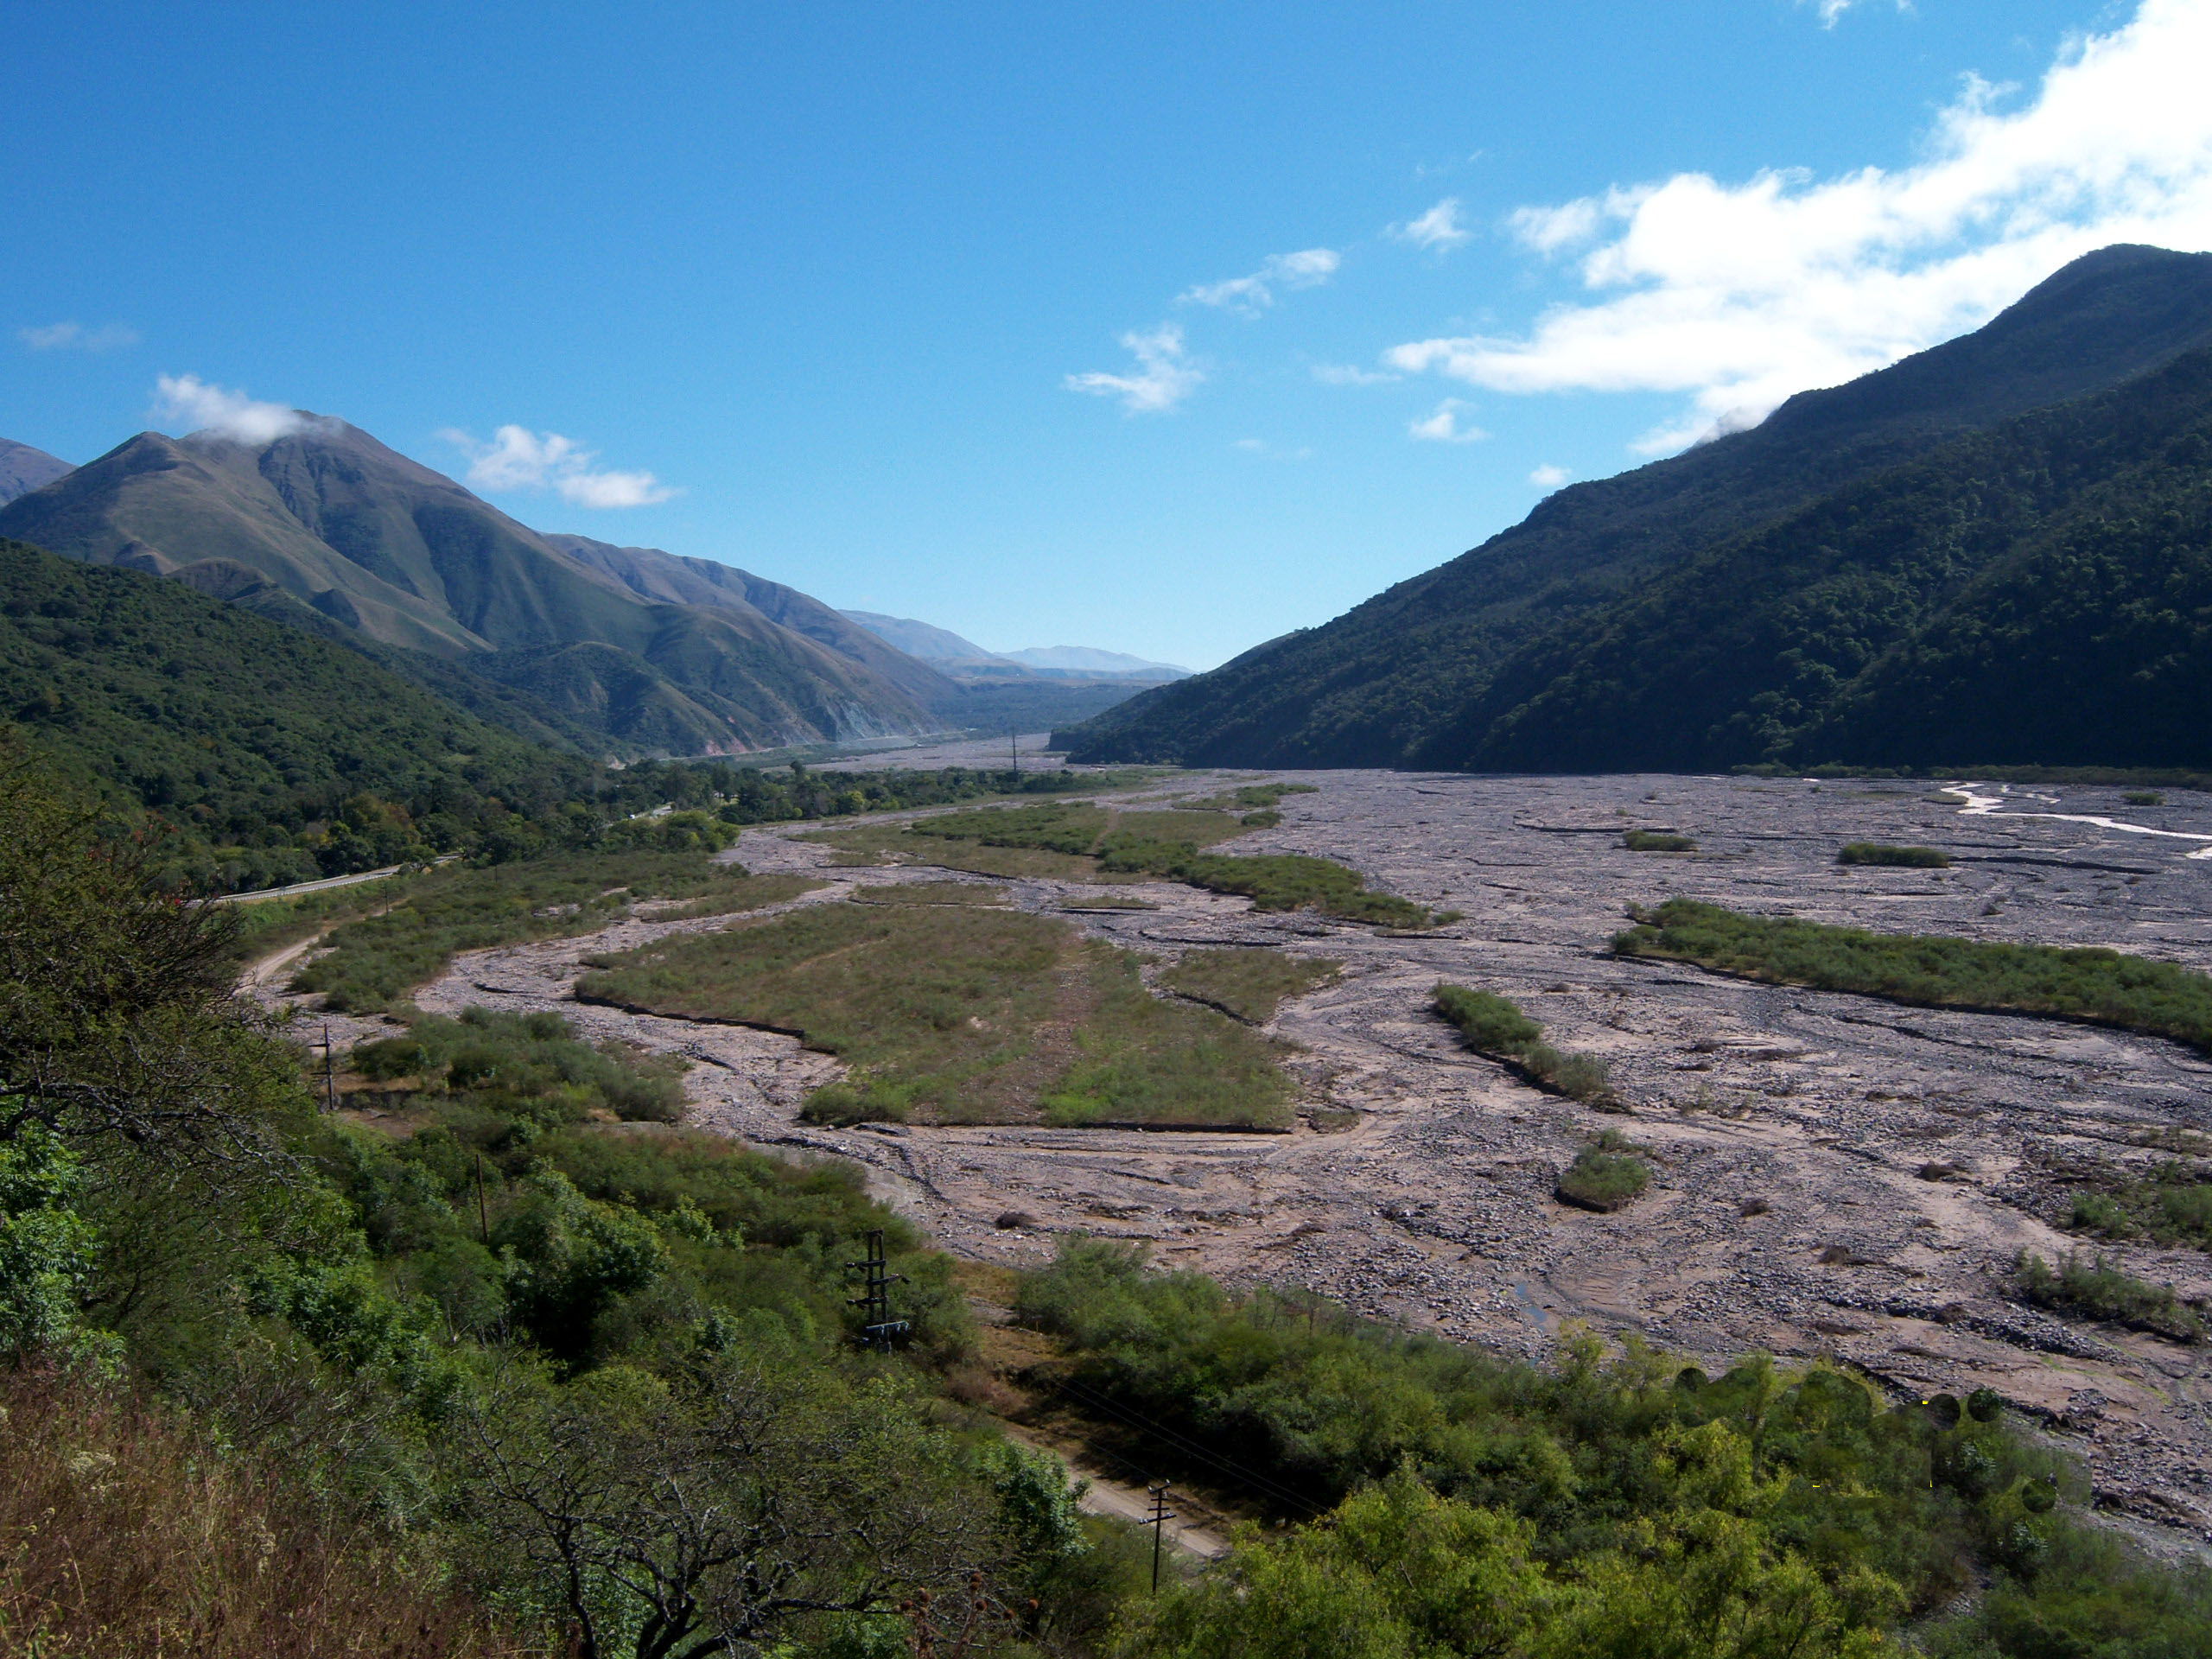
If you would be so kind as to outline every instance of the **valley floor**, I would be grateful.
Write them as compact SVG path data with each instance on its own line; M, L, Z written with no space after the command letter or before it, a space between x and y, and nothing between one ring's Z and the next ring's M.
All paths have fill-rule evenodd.
M2116 791L1972 788L1967 805L1924 785L1648 777L1541 779L1320 772L1267 775L1318 788L1284 802L1284 821L1225 850L1320 854L1355 865L1375 887L1465 918L1430 934L1394 937L1153 880L1128 886L1156 909L1077 909L1114 890L1081 883L992 878L1021 909L1065 914L1090 933L1167 959L1185 947L1264 946L1340 963L1340 980L1287 1007L1270 1029L1292 1044L1307 1098L1290 1135L887 1126L829 1131L796 1121L802 1097L840 1067L784 1036L577 1005L569 994L585 957L725 922L625 920L594 936L470 954L417 999L426 1010L557 1008L586 1032L690 1054L694 1119L758 1143L851 1159L957 1254L1013 1266L1039 1261L1069 1231L1147 1241L1162 1264L1307 1287L1360 1309L1514 1353L1540 1354L1569 1319L1713 1362L1759 1347L1791 1357L1831 1353L1903 1390L1996 1389L2084 1460L2103 1505L2120 1516L2212 1539L2212 1350L2032 1311L2006 1294L2020 1249L2057 1259L2082 1243L2055 1228L2085 1170L2143 1167L2212 1129L2212 1064L2177 1044L2053 1020L1910 1008L1865 997L1751 984L1607 951L1628 906L1677 896L1820 921L2037 944L2104 944L2212 971L2212 799L2126 808ZM1538 1091L1464 1047L1427 1005L1442 979L1499 992L1543 1022L1553 1044L1605 1055L1630 1116L1608 1115ZM1553 1198L1554 1177L1592 1133L1611 1127L1650 1150L1652 1190L1620 1213L1586 1214ZM948 879L938 868L837 868L801 825L750 830L732 854L755 872L811 871L832 883L794 904L835 902L857 883ZM2130 1273L2212 1297L2212 1257L2133 1243L2116 1248ZM1950 852L1948 870L1837 867L1846 841L1925 843ZM1620 842L1631 827L1694 836L1695 855L1637 854ZM1186 775L1155 787L1163 798L1219 786Z

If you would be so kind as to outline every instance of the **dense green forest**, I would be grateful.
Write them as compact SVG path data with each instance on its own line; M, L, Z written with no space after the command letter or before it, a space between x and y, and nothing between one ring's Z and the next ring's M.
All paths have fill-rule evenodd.
M2212 689L2212 534L2200 485L2212 436L2212 257L2117 247L2075 261L1980 330L1843 386L1795 397L1760 425L1612 479L1568 487L1483 547L1371 600L1333 622L1268 643L1213 672L1147 693L1062 734L1075 759L1246 765L1357 765L1511 770L1708 769L1738 764L2204 766L2211 755L2194 713Z

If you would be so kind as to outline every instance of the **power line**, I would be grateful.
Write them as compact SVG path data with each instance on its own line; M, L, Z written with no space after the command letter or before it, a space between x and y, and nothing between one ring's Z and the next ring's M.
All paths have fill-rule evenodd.
M1210 1451L1158 1423L1069 1379L1061 1379L1057 1389L1077 1396L1084 1404L1128 1426L1151 1434L1167 1444L1170 1448L1202 1461L1239 1481L1309 1515L1319 1515L1327 1507L1288 1489L1262 1474Z

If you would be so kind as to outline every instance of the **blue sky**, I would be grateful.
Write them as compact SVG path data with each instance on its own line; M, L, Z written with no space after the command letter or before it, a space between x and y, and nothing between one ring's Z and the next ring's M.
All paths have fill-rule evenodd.
M526 523L736 563L839 604L924 618L998 649L1080 642L1205 667L1286 629L1317 623L1519 519L1557 479L1604 476L1974 324L2073 254L2117 238L2212 247L2212 0L1464 3L589 5L63 5L14 6L0 75L11 137L0 204L0 433L81 462L140 430L235 416L238 395L340 416L482 491Z

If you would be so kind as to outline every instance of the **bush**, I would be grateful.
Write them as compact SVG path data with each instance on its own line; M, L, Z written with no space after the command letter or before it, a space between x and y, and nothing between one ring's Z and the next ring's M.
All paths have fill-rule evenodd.
M2171 1287L2152 1285L2125 1274L2112 1258L2088 1259L2070 1252L2056 1271L2038 1255L2023 1250L2015 1265L2019 1291L2031 1303L2076 1317L2121 1324L2193 1343L2203 1338L2205 1324L2196 1312L2180 1301Z
M1433 992L1434 1011L1459 1029L1469 1046L1503 1061L1541 1088L1603 1108L1615 1103L1607 1063L1597 1056L1577 1052L1563 1052L1541 1041L1542 1027L1507 1000L1494 994L1441 982Z
M1931 868L1948 868L1951 862L1949 855L1941 849L1919 846L1902 846L1870 842L1850 842L1840 848L1836 862L1847 866L1882 866Z
M1650 1172L1632 1147L1615 1132L1606 1131L1581 1150L1559 1179L1554 1191L1560 1199L1574 1206L1603 1213L1620 1210L1643 1192L1649 1183Z
M1624 836L1623 845L1627 850L1661 853L1686 853L1696 851L1699 844L1694 837L1679 834L1632 829Z
M2160 791L2148 790L2129 790L2123 792L2122 799L2125 804L2131 806L2145 807L2155 807L2164 804L2164 798Z

